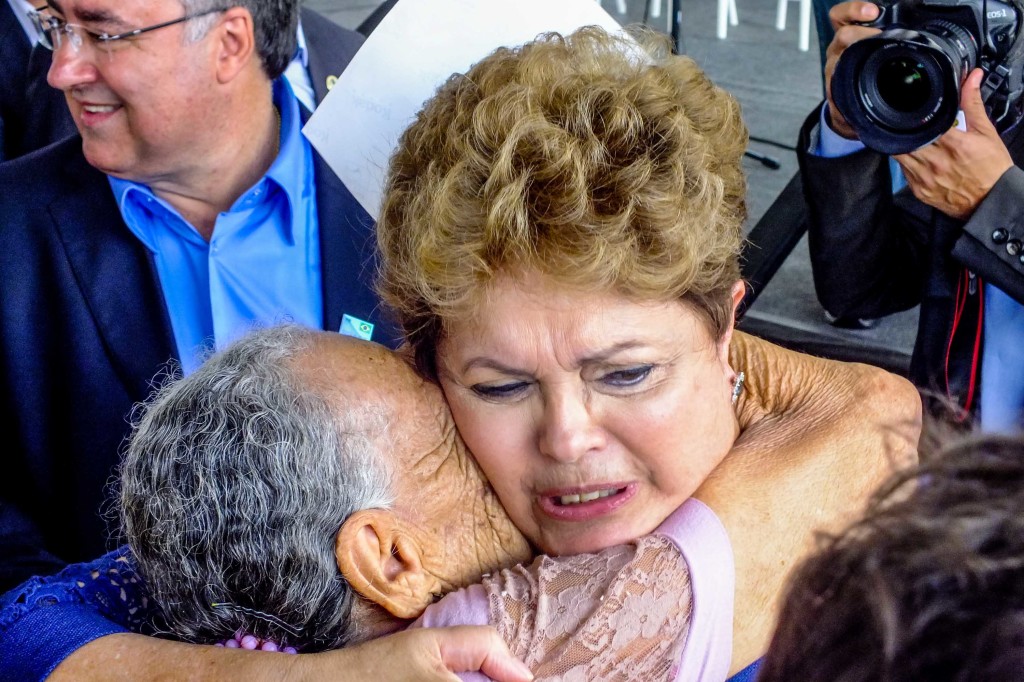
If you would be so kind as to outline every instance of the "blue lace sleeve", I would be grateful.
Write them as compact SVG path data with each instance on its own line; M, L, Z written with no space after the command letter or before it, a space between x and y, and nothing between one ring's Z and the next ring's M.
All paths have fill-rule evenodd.
M0 680L43 680L65 658L79 648L101 636L128 631L150 634L156 612L125 546L91 562L71 565L56 575L32 578L0 598Z

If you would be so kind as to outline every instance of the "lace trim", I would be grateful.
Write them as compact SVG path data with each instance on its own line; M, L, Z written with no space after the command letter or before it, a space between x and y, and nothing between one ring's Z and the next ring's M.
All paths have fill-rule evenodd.
M7 628L25 615L36 610L53 606L71 604L88 606L104 618L135 632L151 633L155 610L126 547L122 547L91 562L70 565L56 575L32 578L5 595L0 603L0 628Z
M492 622L511 648L533 670L538 680L547 678L571 682L595 680L673 680L686 639L692 608L692 592L687 565L677 546L665 537L655 535L641 538L632 545L613 548L597 554L556 558L541 557L529 567L516 567L485 580Z

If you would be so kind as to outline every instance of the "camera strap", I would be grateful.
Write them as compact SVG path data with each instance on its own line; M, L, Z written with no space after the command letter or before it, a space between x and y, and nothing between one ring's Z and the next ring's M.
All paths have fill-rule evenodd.
M1022 63L1024 63L1024 0L1007 0L1015 7L1017 19L1016 33L1013 43L1002 61L989 71L981 86L980 93L990 119L1002 123L1001 130L1016 117L1007 117L1011 105L1018 102L1024 86L1022 79Z
M953 317L945 352L944 373L946 395L950 402L962 409L955 418L959 423L969 418L977 390L980 373L980 359L983 346L984 308L984 283L965 267L958 278ZM957 366L953 373L957 380L951 381L951 365L955 362ZM962 365L966 351L969 363L965 369ZM966 370L966 386L961 386L962 374Z

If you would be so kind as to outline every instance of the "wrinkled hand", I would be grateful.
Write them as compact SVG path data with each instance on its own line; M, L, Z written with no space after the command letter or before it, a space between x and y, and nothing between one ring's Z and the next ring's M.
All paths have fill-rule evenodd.
M132 682L187 679L197 681L238 682L362 682L367 679L388 682L459 682L454 673L479 671L499 682L530 682L534 677L523 663L514 658L494 628L482 625L434 629L411 629L358 645L326 652L294 655L190 644L129 633L119 633L98 638L71 653L47 679L52 682Z
M454 672L479 671L499 682L529 682L534 678L524 664L512 656L504 642L492 627L480 626L462 626L436 629L412 629L334 652L289 658L311 660L320 656L338 658L334 679L353 680L380 680L384 682L417 682L421 681L458 682ZM319 671L324 671L324 660L315 662ZM310 676L302 674L299 679L316 679L317 675Z
M880 33L880 29L858 25L859 23L872 21L878 17L879 8L871 2L852 1L839 4L832 7L829 13L830 21L835 32L835 36L827 48L824 75L826 95L828 101L831 127L838 134L849 139L858 139L857 134L838 110L832 99L831 86L832 77L840 56L851 44L868 37Z
M933 143L908 154L896 156L907 178L908 184L916 198L952 217L967 220L1003 174L1014 165L1007 149L987 115L980 94L983 71L975 68L964 83L961 95L961 108L964 112L967 131L952 129Z

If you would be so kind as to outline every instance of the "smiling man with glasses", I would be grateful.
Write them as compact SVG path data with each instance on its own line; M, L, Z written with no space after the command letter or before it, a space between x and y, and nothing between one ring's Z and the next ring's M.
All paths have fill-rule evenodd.
M66 21L53 15L45 2L22 0L0 0L0 63L5 67L0 72L0 163L16 158L68 137L77 131L62 93L46 83L54 45L59 41L72 40L79 48L89 49L85 42L105 42L108 49L115 50L128 44L125 39L163 27L163 23L122 33L86 33L88 27L66 29ZM325 96L343 68L361 45L363 38L357 33L344 28L307 7L302 7L297 34L298 47L284 74L296 96L307 111L312 111ZM182 9L182 15L168 25L187 21L192 15L185 15ZM214 3L210 13L221 11Z
M307 113L282 75L297 51L298 0L55 0L34 19L53 55L48 82L63 92L79 135L0 166L0 423L7 437L0 489L0 591L102 552L107 534L101 512L105 485L115 470L134 404L148 396L154 377L173 359L188 374L211 348L223 346L256 324L290 321L316 328L372 330L372 339L390 344L394 336L381 318L372 285L372 222L299 133ZM343 62L330 65L336 75Z

